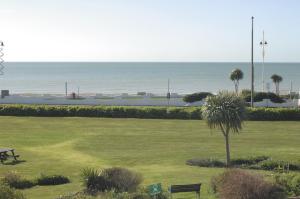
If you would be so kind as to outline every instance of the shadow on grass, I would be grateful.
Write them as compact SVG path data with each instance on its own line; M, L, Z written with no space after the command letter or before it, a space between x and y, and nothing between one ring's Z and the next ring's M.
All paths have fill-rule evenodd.
M8 162L3 162L2 165L15 165L20 164L26 162L26 160L16 160Z

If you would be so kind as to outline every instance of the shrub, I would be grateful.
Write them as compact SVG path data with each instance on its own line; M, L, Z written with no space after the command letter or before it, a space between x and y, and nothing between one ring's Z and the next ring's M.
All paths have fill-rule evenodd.
M215 182L215 189L220 197L220 198L225 199L281 199L285 199L286 195L283 190L278 186L270 183L264 180L262 176L257 174L252 174L248 172L238 169L231 169L233 170L228 170L221 174L220 178L216 184Z
M5 175L4 173L3 182L13 188L19 189L23 189L30 188L36 185L31 181L24 179L22 179L20 175L19 175L15 172L7 172Z
M253 165L268 159L270 158L267 156L253 156L255 157L241 158L236 158L231 160L231 164L236 166L239 165Z
M186 164L191 166L208 167L225 167L226 165L226 163L225 162L210 158L211 159L191 159L186 161Z
M247 116L248 120L261 121L299 121L300 119L300 109L290 108L248 108L247 111Z
M269 93L263 92L255 92L253 98L254 102L259 102L264 100L262 99L269 99L274 103L282 103L286 101L279 96L274 93L268 92ZM247 102L250 102L251 100L251 91L245 90L243 90L241 94L242 98Z
M114 106L85 106L83 105L79 106L71 105L67 106L59 105L0 105L0 116L17 116L62 117L97 117L120 118L138 118L149 119L147 118L156 119L201 119L202 107L136 107ZM300 121L300 109L292 108L247 108L247 119L257 121L285 121L287 120Z
M210 158L208 159L191 159L186 161L186 163L187 165L205 167L226 167L226 166L225 162L216 159ZM237 167L244 166L252 166L256 164L265 160L269 159L269 157L265 156L252 156L254 157L242 158L236 158L231 160L231 165ZM249 167L245 167L247 168Z
M57 185L69 183L70 181L67 177L60 175L54 175L48 176L43 174L42 173L40 177L36 179L37 184L41 186L48 185Z
M212 93L206 92L198 92L200 93L195 93L184 96L183 101L188 103L192 103L198 101L200 101L204 99L208 96L214 95Z
M285 192L290 196L299 196L300 194L300 174L287 174L283 173L285 174L279 174L275 175L275 182L280 185L280 186L284 188Z
M0 199L25 199L25 197L21 192L17 191L16 190L12 188L7 185L0 183Z
M300 163L292 163L283 161L279 161L268 159L270 160L266 160L259 163L260 168L264 170L276 170L280 171L289 170L295 171L300 170Z
M85 168L84 170L83 168L82 175L83 181L85 186L90 193L92 192L96 192L100 191L102 192L110 188L109 183L102 175L101 177L101 172L98 171L98 170L90 168Z
M104 169L101 174L109 183L109 184L111 187L112 188L118 192L132 192L136 191L139 185L141 184L142 180L143 180L141 175L135 172L129 170L125 168L115 167L112 168Z
M135 172L129 170L125 168L114 167L112 168L105 169L101 171L100 171L93 169L84 169L82 173L82 176L84 180L84 183L87 189L90 193L100 192L114 190L117 192L135 192L142 181L142 176L139 174Z

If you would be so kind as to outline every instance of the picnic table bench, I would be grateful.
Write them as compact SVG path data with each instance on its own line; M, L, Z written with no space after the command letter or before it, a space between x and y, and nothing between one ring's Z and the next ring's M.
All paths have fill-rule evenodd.
M193 184L181 185L171 185L169 189L169 190L171 194L171 198L172 198L172 194L174 193L191 192L196 192L196 195L197 199L200 199L200 195L201 183L197 184Z
M14 151L14 149L10 148L0 148L0 160L2 164L5 160L6 160L11 157L12 158L16 161L18 160L16 159L20 156L18 155L16 155Z

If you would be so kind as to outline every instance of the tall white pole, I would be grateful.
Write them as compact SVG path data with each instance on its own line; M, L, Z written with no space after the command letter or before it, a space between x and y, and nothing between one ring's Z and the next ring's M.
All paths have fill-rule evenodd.
M293 85L293 81L291 79L290 84L290 99L292 99Z
M168 91L167 95L168 107L170 104L170 96L171 98L170 91L170 79L168 79L168 89L167 93Z
M65 94L66 98L68 94L68 84L69 83L65 82Z
M264 93L264 77L265 63L265 45L264 44L265 40L264 35L264 30L263 32L263 61L262 76L262 90Z
M4 75L4 70L3 72L4 68L4 64L3 66L4 60L3 59L4 53L2 52L3 50L4 44L1 40L0 43L0 75Z
M264 92L265 88L265 74L264 76L265 70L265 48L267 44L266 40L265 39L264 30L263 32L263 38L261 42L260 43L260 44L262 48L262 56L263 60L262 67L262 92Z
M254 32L253 28L254 24L254 18L252 15L252 23L251 38L251 107L254 107L254 99L253 101L254 97L254 57L253 53L254 55L254 51L253 40L254 36L253 32Z

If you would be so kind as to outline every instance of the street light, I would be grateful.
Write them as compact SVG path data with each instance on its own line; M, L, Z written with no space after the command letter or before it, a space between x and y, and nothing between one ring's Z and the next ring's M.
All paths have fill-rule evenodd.
M4 72L3 69L4 71L4 67L3 62L4 64L3 55L4 57L3 49L4 45L3 41L0 41L0 75L4 75Z
M262 48L262 56L263 60L262 69L262 90L264 93L265 80L264 80L265 64L265 48L268 44L266 40L265 42L264 30L263 33L263 38L261 42L260 41L260 45Z
M253 55L254 51L253 44L253 28L254 18L252 15L252 27L251 42L251 107L253 107L254 103L253 105L254 89L254 64Z

